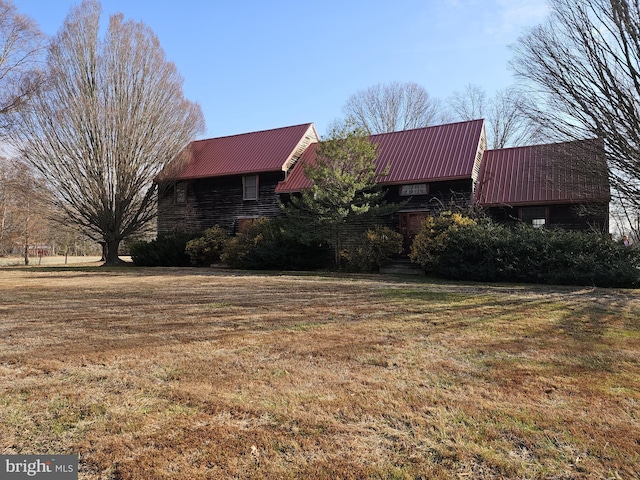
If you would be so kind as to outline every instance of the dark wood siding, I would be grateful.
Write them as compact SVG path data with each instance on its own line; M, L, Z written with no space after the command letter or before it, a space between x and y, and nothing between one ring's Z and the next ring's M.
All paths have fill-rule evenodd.
M388 187L388 192L385 198L388 202L406 202L400 210L406 212L419 211L436 213L444 209L457 208L465 208L469 206L471 202L471 198L472 180L465 180L442 182L434 182L428 184L428 193L425 195L401 196L400 193L401 185L393 185Z
M534 205L540 207L544 207L547 211L546 215L547 227L555 227L570 230L593 230L600 231L604 233L608 232L608 204L561 204L557 205ZM492 207L488 209L489 215L496 221L502 223L515 223L521 220L521 216L520 207Z
M596 230L604 233L608 233L608 205L604 204L590 205L568 205L551 205L548 209L548 218L550 226L554 226L568 230Z
M187 181L187 201L183 204L176 203L175 190L171 187L160 193L158 201L158 233L165 233L175 231L196 232L218 225L235 234L240 219L263 217L272 217L279 214L278 199L275 193L275 188L278 182L284 179L284 172L260 173L258 183L259 195L257 200L243 200L243 183L241 175L199 179Z

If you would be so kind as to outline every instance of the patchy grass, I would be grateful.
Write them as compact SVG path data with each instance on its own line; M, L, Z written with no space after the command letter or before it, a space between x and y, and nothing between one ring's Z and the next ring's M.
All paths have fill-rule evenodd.
M363 276L263 275L188 269L64 269L0 269L0 450L3 454L78 453L82 479L324 478L433 479L464 478L637 479L640 453L640 292L602 289L472 285Z

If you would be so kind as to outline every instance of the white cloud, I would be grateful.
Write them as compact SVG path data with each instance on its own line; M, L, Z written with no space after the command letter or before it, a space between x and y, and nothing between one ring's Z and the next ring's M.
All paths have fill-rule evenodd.
M542 22L551 11L546 0L495 0L495 4L492 12L485 17L485 33L499 39L513 39L522 33L523 29L534 26Z

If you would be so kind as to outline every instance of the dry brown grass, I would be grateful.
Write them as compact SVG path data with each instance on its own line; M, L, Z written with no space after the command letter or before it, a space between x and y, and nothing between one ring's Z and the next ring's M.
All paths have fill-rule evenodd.
M423 280L363 277L246 274L187 269L0 269L0 453L78 453L82 479L214 479L221 478L538 479L638 478L640 439L640 292L594 289L438 284Z

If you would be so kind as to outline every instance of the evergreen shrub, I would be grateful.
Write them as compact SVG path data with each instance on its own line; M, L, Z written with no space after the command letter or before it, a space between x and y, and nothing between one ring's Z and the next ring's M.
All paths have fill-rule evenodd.
M226 243L221 260L230 266L237 268L263 270L269 269L286 270L313 270L327 266L331 262L332 250L328 245L319 243L307 244L302 242L285 228L282 218L263 218L257 220L244 232L232 238Z
M190 259L185 251L187 243L194 238L197 234L189 233L177 233L159 234L155 240L134 242L131 246L130 251L132 259L135 265L140 266L190 266Z
M390 229L384 226L377 225L363 233L356 245L343 252L346 262L347 270L361 272L372 272L376 271L383 265L389 261L394 255L402 253L403 243L403 238L401 234Z
M454 231L464 226L474 225L476 222L472 219L450 211L443 211L436 217L430 216L423 220L420 231L415 237L411 248L410 257L413 262L419 264L427 271L433 271L437 266L443 250L449 241L449 235Z
M438 253L432 272L447 278L481 281L496 281L598 286L607 287L640 287L640 251L612 242L608 237L597 233L569 231L558 229L535 229L530 226L521 224L513 228L492 223L468 225L448 232L447 243Z
M230 237L227 231L217 225L204 231L202 236L189 241L186 245L186 252L190 259L190 263L195 266L208 266L219 261L224 248Z

